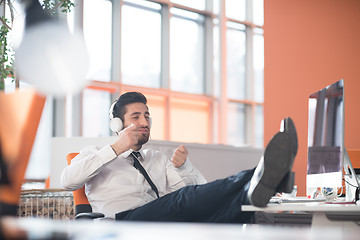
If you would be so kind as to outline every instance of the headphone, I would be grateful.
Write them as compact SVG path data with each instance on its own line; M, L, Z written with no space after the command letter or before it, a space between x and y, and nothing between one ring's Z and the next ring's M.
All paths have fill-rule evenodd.
M114 117L113 113L115 105L117 102L117 100L113 102L110 107L109 114L110 121L109 124L111 130L115 132L120 132L124 127L123 123L121 119L117 117ZM153 119L149 118L149 128L151 128L152 124L152 120Z

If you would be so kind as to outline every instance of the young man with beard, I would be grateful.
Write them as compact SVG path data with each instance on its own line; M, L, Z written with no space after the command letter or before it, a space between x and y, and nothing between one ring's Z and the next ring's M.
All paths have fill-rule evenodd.
M294 123L288 118L283 121L285 130L276 134L266 147L264 155L255 169L243 171L229 177L208 183L202 175L191 163L187 158L188 152L184 146L177 147L170 161L163 153L150 149L142 149L143 145L149 140L151 124L151 120L146 98L143 94L136 92L129 92L120 96L110 109L111 126L118 134L117 140L112 144L102 148L94 147L83 148L78 156L73 159L71 164L62 171L61 181L65 190L75 190L85 185L85 191L94 212L103 212L106 217L121 220L148 221L199 222L221 222L225 223L246 222L251 218L251 213L241 211L241 205L250 204L257 206L266 206L270 198L277 192L283 192L288 190L287 186L292 185L291 172L294 159L297 152L297 137Z

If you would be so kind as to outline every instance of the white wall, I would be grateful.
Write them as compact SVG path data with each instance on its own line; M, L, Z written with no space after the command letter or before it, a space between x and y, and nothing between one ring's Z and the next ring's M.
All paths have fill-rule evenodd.
M211 181L229 176L240 171L252 168L256 166L261 156L263 151L262 149L244 148L221 145L185 143L151 140L143 147L147 147L163 151L170 158L175 148L181 144L183 144L189 151L189 157L192 162L202 173L208 181ZM71 138L57 137L52 139L51 150L51 163L50 184L50 188L61 188L60 181L61 170L67 166L66 155L72 152L79 152L83 147L90 146L104 146L107 144L113 143L118 137L114 136L112 137L96 137L92 138L76 137Z

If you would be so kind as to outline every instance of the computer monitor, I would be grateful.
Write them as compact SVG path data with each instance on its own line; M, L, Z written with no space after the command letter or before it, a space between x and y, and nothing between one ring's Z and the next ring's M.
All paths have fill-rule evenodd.
M308 150L307 183L307 188L328 187L342 187L342 175L344 152L344 81L340 80L314 93L309 96L308 115Z
M352 181L356 186L359 186L349 158L344 145L344 81L342 79L314 93L309 96L308 115L308 151L307 174L307 196L315 189L325 187L338 188L342 187L343 173L343 168L347 176L353 176Z

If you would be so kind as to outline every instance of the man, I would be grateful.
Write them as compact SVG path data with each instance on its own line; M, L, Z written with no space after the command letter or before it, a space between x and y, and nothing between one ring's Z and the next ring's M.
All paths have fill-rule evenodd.
M114 143L103 148L91 147L84 148L80 153L62 173L61 181L65 190L75 190L85 185L85 191L94 212L103 212L106 217L122 220L157 221L206 222L247 222L251 214L241 211L241 205L248 204L253 204L257 206L265 206L276 191L281 190L290 180L290 175L297 148L297 138L295 128L291 120L288 120L287 129L276 134L267 146L264 156L255 170L244 171L227 178L208 183L197 169L193 167L191 163L187 158L188 153L184 145L177 148L170 161L160 152L149 149L142 149L142 145L149 140L151 120L145 96L137 92L131 92L121 95L115 104L110 108L110 118L120 121L116 129L111 126L118 134L118 139ZM141 155L135 155L137 151Z

